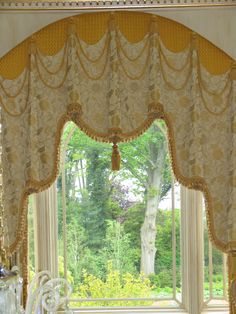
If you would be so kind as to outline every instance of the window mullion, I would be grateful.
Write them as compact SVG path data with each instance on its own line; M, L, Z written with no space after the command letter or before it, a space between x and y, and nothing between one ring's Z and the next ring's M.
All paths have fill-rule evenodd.
M58 252L57 248L58 236L58 230L57 207L57 194L56 181L50 188L44 191L34 195L34 212L35 220L34 218L35 242L35 268L37 272L44 270L50 271L53 277L58 277Z
M197 314L201 313L203 301L203 233L202 202L202 194L197 191L191 190L181 187L181 227L182 260L183 303L189 314Z
M175 182L173 177L172 179L172 186L171 190L172 198L172 269L173 287L173 299L176 300L176 230L175 205Z
M210 300L213 299L213 261L212 244L210 240L208 242L208 247L209 247L208 251L209 261L209 298Z
M227 300L228 295L227 284L227 255L225 254L223 254L223 297Z
M66 209L66 182L65 163L65 159L66 151L64 151L62 155L61 171L62 177L62 204L63 222L63 253L64 261L64 277L67 281L67 266L68 262L67 257L67 226L66 217L67 213Z

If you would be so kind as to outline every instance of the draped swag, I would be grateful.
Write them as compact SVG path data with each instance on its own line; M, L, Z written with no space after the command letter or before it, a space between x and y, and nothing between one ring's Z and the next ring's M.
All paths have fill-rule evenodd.
M8 231L7 251L9 255L18 250L24 237L26 226L26 207L28 194L47 188L55 180L57 173L60 138L63 127L67 121L72 120L89 136L99 141L114 143L131 140L143 133L156 118L164 119L168 127L170 148L174 173L183 185L203 191L206 201L209 232L215 245L229 254L229 264L230 282L236 277L235 252L236 248L236 71L233 60L203 38L177 23L160 17L142 13L121 12L107 13L85 14L57 22L36 33L10 52L0 60L0 94L2 129L3 202L4 208L4 221ZM234 307L232 301L231 312L234 313Z

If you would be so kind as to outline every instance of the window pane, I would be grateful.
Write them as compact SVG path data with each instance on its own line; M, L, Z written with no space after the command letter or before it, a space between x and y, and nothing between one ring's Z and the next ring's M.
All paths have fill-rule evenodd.
M227 284L228 284L226 264L226 255L213 246L209 238L205 210L204 211L204 300L206 304L211 305L223 305L227 304L228 287Z
M127 144L120 144L120 149L122 160L122 169L118 172L111 172L111 145L94 142L77 129L72 133L73 124L68 124L64 134L64 142L70 133L74 135L68 141L68 146L65 152L65 161L62 165L60 175L57 180L58 202L58 219L59 275L66 278L72 285L74 290L71 305L75 307L126 306L182 307L181 254L180 232L181 230L180 187L174 180L171 172L168 151L165 152L159 172L161 179L159 183L154 174L153 169L161 150L162 136L157 129L150 128L145 134L134 141ZM204 296L205 306L220 304L225 304L227 297L226 258L210 245L204 216ZM33 211L31 199L29 204L29 228L30 268L32 275L34 271ZM184 288L188 289L188 282Z
M62 173L58 180L59 228L59 263L60 275L65 275L74 288L74 293L73 297L80 300L72 304L78 306L134 306L138 305L157 306L178 306L181 294L180 255L180 221L179 186L173 183L165 136L155 124L142 136L129 144L119 144L122 158L122 169L118 172L110 171L111 145L98 143L85 136L81 131L76 130L70 140L66 152L66 157ZM71 124L65 131L65 138L70 132Z

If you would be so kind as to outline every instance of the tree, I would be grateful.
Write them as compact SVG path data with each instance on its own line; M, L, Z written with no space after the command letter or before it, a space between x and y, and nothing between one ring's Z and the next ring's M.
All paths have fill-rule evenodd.
M122 160L122 170L116 173L110 171L111 145L98 143L88 138L80 130L76 131L68 146L66 170L70 181L67 193L69 202L76 198L80 205L78 209L80 212L79 218L86 233L87 245L94 253L98 252L103 246L106 232L106 221L110 219L115 219L122 223L125 223L127 209L136 202L142 204L144 214L141 229L139 229L141 240L141 271L148 275L154 272L156 248L155 249L156 231L156 218L159 201L166 193L170 187L170 172L167 163L168 158L165 128L163 122L158 122L153 124L146 133L135 140L127 144L120 144ZM131 201L127 198L126 200L122 200L123 195L128 195L131 191L126 191L123 182L127 179L133 189L132 193L139 195L139 200ZM79 194L75 189L75 181L79 182Z
M107 220L107 226L105 244L104 248L101 253L103 258L106 262L112 262L113 268L121 273L121 274L130 273L132 274L137 273L135 266L136 255L137 253L137 248L133 247L129 233L125 233L123 225L119 222L112 220Z
M155 245L156 237L156 219L158 206L162 196L165 195L170 187L171 176L170 171L167 166L168 153L165 128L163 122L159 122L153 124L145 134L125 147L121 147L123 161L126 168L136 179L141 188L143 189L145 197L145 214L140 234L141 238L141 271L148 275L155 273L155 259L156 249Z
M108 202L110 194L110 182L109 184L110 163L108 159L104 158L103 151L103 147L94 147L86 152L87 172L86 179L87 177L87 188L89 199L89 208L85 211L86 219L85 228L87 232L89 246L96 251L101 249L106 232L106 220L110 218L109 215Z

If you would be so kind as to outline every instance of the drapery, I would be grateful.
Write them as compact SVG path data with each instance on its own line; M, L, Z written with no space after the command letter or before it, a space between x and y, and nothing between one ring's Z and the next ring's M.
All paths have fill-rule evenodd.
M0 61L0 94L2 129L3 202L4 208L4 220L8 230L8 251L10 255L18 249L24 237L27 213L26 208L28 194L47 188L56 179L58 164L58 155L61 133L66 122L72 120L91 137L97 140L116 144L123 141L129 141L143 133L156 118L163 118L168 126L169 140L173 169L177 178L183 185L203 191L206 200L209 231L214 244L223 251L228 252L232 262L236 245L236 83L236 69L231 59L194 33L176 24L176 31L163 19L147 14L118 12L97 14L90 18L91 25L86 24L86 15L64 20L61 24L62 30L56 43L52 39L56 32L56 23L47 31L43 30L33 36L17 48L20 62L13 63L11 68L6 68L13 59L11 53ZM45 46L52 46L54 42L56 47L51 47L52 55L45 54ZM176 44L176 49L170 49L173 40ZM231 282L236 275L231 271ZM83 25L91 31L83 30Z

